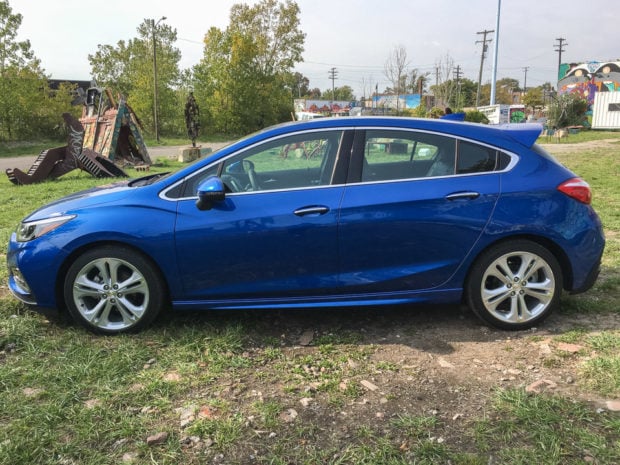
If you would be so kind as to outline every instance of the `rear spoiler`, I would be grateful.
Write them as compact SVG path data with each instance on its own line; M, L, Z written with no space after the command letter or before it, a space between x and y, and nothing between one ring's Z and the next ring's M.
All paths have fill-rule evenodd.
M500 129L509 137L519 143L529 148L534 144L542 132L543 130L543 126L536 123L521 123L517 124L504 124L497 126Z

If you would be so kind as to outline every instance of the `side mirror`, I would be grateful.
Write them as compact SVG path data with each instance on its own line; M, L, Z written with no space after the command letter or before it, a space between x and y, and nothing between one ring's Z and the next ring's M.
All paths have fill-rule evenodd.
M214 176L210 176L199 184L198 189L198 200L196 201L196 205L199 210L210 210L213 206L214 203L223 201L225 198L225 187L223 181L218 177Z

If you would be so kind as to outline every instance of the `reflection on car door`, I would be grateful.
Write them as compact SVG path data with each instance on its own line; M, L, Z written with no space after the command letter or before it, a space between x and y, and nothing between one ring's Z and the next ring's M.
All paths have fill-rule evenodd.
M176 230L176 245L181 279L187 295L192 299L202 300L235 298L281 298L335 292L338 287L338 267L337 220L353 133L336 130L301 132L269 140L233 155L222 162L221 177L235 178L236 189L227 194L224 202L215 204L210 211L198 211L192 199L180 200ZM348 156L338 159L339 149Z
M328 293L336 287L338 271L337 254L337 213L343 190L342 185L287 191L278 191L228 195L225 201L208 211L199 211L192 200L179 201L176 241L181 279L187 295L194 299L218 299L230 296L251 298L292 296L306 294L309 289L318 289Z
M339 230L341 270L340 278L345 292L405 291L430 289L445 283L456 270L473 246L490 218L498 195L500 184L499 173L489 172L483 174L387 180L379 182L360 182L347 185L342 203ZM359 151L353 155L361 158L363 154Z

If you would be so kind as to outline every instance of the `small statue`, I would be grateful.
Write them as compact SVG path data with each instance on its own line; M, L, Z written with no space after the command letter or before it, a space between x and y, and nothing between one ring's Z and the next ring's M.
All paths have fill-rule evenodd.
M190 92L186 103L184 113L186 126L189 138L191 139L193 147L196 147L196 139L200 128L199 121L199 108L194 97L193 92Z

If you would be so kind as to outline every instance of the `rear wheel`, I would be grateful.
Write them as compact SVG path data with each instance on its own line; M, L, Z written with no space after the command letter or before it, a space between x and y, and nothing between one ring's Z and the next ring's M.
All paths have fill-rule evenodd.
M559 304L562 287L562 278L561 269L554 255L545 248L536 243L524 239L496 245L484 253L472 267L466 288L468 303L471 309L484 321L499 328L516 330L530 328L548 317Z
M113 334L138 331L153 321L164 305L165 295L163 282L153 265L142 255L128 248L115 246L106 246L88 251L77 258L68 270L64 285L64 298L70 314L80 324L96 333Z

